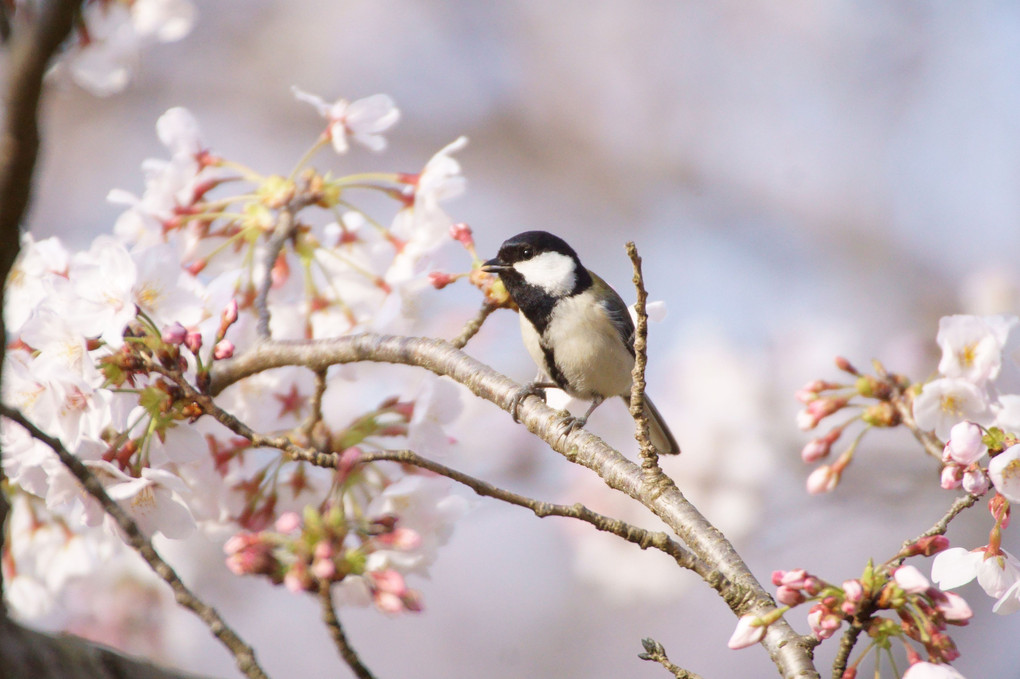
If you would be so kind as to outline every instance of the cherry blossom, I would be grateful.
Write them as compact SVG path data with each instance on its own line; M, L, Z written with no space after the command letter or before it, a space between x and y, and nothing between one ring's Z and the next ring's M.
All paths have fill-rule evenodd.
M977 386L997 377L1001 366L1002 349L1011 330L1017 323L1016 317L994 316L980 317L963 315L945 316L940 319L937 342L943 353L938 368L940 373L945 377L966 379Z
M381 135L399 120L399 112L389 95L379 94L349 102L343 98L330 103L318 96L306 92L294 86L291 91L298 100L311 104L329 123L327 132L336 153L345 154L349 150L348 136L373 151L383 151L386 147L386 139Z
M919 427L926 430L933 430L940 439L947 440L954 425L964 420L979 424L990 424L992 417L987 394L979 387L966 379L956 378L940 378L925 384L921 392L915 399L913 408L914 416Z
M989 462L988 473L996 489L1000 494L1011 502L1020 503L1020 445L1014 445L996 456Z
M975 579L990 597L998 599L992 610L1003 615L1020 610L1020 600L1018 594L1020 579L1020 562L1011 554L1002 549L1000 554L987 557L984 549L969 551L962 548L951 548L936 555L932 565L932 577L942 589L954 589Z

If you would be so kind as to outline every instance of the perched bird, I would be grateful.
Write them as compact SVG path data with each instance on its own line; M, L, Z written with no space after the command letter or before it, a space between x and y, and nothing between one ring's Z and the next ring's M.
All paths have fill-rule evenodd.
M584 416L570 420L570 428L584 425L593 411L607 398L619 396L630 404L633 366L635 362L634 341L635 328L627 307L619 294L602 279L584 267L574 249L559 237L545 231L527 231L506 240L501 246L496 257L483 263L484 271L498 274L511 297L518 306L523 342L539 369L537 377L515 395L512 412L516 421L519 405L530 395L544 397L545 388L557 387L573 397L592 402ZM651 442L660 454L676 454L680 452L678 444L658 411L646 394L644 401Z

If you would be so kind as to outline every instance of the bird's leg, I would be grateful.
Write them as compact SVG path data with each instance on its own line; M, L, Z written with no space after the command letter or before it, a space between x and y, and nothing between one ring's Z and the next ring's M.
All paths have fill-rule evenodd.
M544 374L540 372L535 379L526 385L517 390L512 398L510 406L510 412L514 422L520 422L518 412L525 399L529 396L537 396L545 402L545 389L556 387L556 384L547 380L543 380Z
M606 400L602 397L596 397L585 413L582 417L575 417L567 414L560 426L563 430L561 436L565 436L575 429L584 427L589 417L596 408Z

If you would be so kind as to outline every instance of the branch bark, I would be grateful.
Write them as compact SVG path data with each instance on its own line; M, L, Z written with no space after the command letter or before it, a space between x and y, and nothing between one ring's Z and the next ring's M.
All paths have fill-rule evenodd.
M577 429L564 435L560 415L538 399L528 399L517 411L524 426L569 460L594 470L607 485L640 501L668 525L697 557L712 565L724 576L723 583L717 590L736 615L764 615L775 609L774 602L720 531L704 518L666 475L648 481L639 466L585 430ZM233 359L217 364L213 371L210 392L216 394L240 379L271 368L300 365L317 372L335 364L365 361L410 365L424 368L438 375L447 376L466 387L476 395L508 411L519 385L444 341L437 339L361 334L332 339L295 342L265 340ZM784 677L808 679L820 676L813 665L812 646L781 619L770 625L762 643Z

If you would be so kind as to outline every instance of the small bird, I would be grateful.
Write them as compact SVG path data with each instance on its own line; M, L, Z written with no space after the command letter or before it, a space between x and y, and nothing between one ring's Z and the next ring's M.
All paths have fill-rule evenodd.
M583 426L593 411L607 398L619 396L630 404L633 368L635 361L634 340L635 328L627 307L620 295L601 278L583 266L573 248L559 237L544 231L526 231L506 240L501 246L496 257L483 263L482 270L498 274L510 296L518 306L523 342L539 369L538 376L515 395L511 411L516 422L518 408L530 394L544 398L545 388L555 387L578 399L592 401L585 415L568 421L569 428ZM651 442L660 454L678 454L680 450L676 440L650 399L645 394L644 401Z

